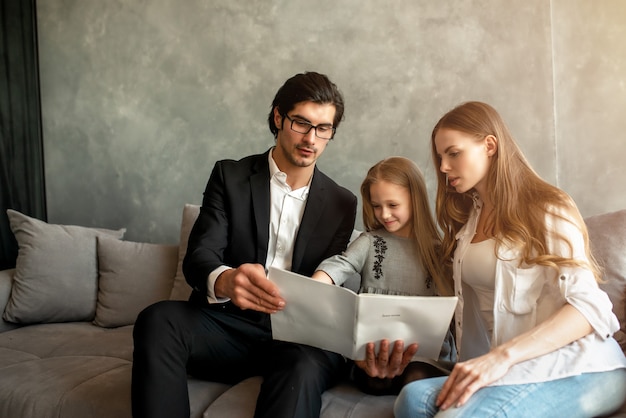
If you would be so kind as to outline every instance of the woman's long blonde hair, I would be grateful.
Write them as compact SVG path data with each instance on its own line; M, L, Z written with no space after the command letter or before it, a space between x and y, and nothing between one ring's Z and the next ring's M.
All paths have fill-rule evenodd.
M438 184L436 198L437 221L443 232L442 250L445 260L450 262L456 245L456 235L468 219L471 210L473 190L463 193L458 193L446 184L446 175L439 170L441 159L436 150L435 137L440 129L451 129L473 136L479 141L492 134L497 140L497 148L487 173L487 198L495 204L493 218L493 234L499 244L506 240L522 247L522 263L549 266L557 269L561 266L585 266L593 272L597 281L601 281L601 270L590 252L587 228L573 200L565 192L541 179L529 164L497 111L489 105L481 102L467 102L456 107L444 115L434 127L431 137L432 158L437 172ZM589 263L567 257L549 253L548 239L562 240L572 250L572 244L558 231L549 230L545 220L548 213L576 225L583 235L585 250Z
M417 256L427 273L433 280L439 294L444 295L452 294L452 283L450 275L446 275L441 256L441 235L436 226L429 204L427 190L423 175L415 163L405 157L389 157L379 162L369 169L366 177L362 183L361 188L363 211L363 221L366 231L372 231L383 227L376 218L371 201L370 186L382 180L405 188L409 191L412 213L410 238Z

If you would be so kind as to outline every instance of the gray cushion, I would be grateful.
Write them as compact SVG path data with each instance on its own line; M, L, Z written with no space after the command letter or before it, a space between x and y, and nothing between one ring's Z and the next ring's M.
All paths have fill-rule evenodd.
M116 327L133 324L139 312L152 303L169 298L172 287L177 265L178 246L121 241L108 237L98 237L97 242L98 266L99 272L97 306L94 324L104 327Z
M104 235L120 238L124 235L125 229L116 230L49 224L9 209L7 212L12 230L18 243L18 255L11 294L3 315L6 321L18 323L88 321L94 318L96 308L97 278L96 237Z
M172 300L188 300L192 290L186 281L182 272L182 263L187 250L188 240L191 230L199 214L200 205L184 204L182 220L181 226L179 247L177 273L174 280L174 284L170 298Z
M613 304L613 310L620 323L620 330L613 335L626 353L626 209L614 212L606 213L586 218L585 220L589 233L592 252L604 269L604 276L605 282L599 286L606 291Z

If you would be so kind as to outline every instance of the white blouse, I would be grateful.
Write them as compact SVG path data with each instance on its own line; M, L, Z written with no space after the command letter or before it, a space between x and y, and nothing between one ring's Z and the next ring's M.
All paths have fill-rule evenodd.
M607 371L626 367L626 358L612 335L619 329L619 323L612 311L612 305L606 293L600 289L591 271L580 267L562 267L558 272L553 268L537 265L519 266L520 255L519 248L503 245L498 248L496 261L493 312L493 329L490 340L491 347L497 346L535 327L568 303L580 311L590 323L594 332L555 351L514 365L505 376L491 385L517 384L548 381L589 372ZM465 332L473 339L479 335L487 335L483 322L473 308L479 303L477 295L462 279L463 263L475 232L482 205L480 199L476 195L473 210L467 223L457 234L457 246L453 261L453 276L456 294L459 298L456 314L456 339L461 361L485 353L474 348L483 346L482 342L467 344L463 342ZM586 259L582 234L575 225L556 216L547 216L546 221L549 228L565 236L573 245L572 251L560 240L551 240L548 244L551 252L581 259Z

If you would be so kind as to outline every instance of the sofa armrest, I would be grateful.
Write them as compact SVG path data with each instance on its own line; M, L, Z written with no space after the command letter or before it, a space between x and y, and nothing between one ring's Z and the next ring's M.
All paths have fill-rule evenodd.
M2 319L2 314L4 311L9 299L11 293L11 289L13 280L13 275L16 269L10 269L6 270L1 270L0 273L0 332L7 331L18 327L18 325L13 323L7 322Z

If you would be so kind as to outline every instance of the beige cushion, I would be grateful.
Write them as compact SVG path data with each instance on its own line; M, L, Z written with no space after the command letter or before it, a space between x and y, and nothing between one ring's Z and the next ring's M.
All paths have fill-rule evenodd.
M170 298L172 300L188 300L192 290L186 281L182 272L182 263L187 250L188 240L191 230L199 214L200 205L184 204L182 220L181 226L177 269L174 284Z
M619 211L592 216L585 219L588 229L593 253L605 270L605 282L600 285L602 289L606 291L613 304L613 310L620 323L620 330L616 332L614 336L626 353L626 210Z
M121 241L107 237L97 237L98 268L99 272L97 305L94 323L99 326L106 327L116 327L133 324L139 312L149 305L158 301L168 299L173 285L174 276L176 271L178 246Z
M96 311L97 277L96 236L124 237L125 229L111 230L68 225L60 225L50 224L27 216L10 208L7 212L11 228L18 243L18 256L11 294L3 315L5 321L22 323L84 321L93 320Z

